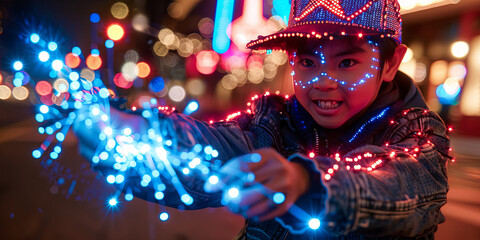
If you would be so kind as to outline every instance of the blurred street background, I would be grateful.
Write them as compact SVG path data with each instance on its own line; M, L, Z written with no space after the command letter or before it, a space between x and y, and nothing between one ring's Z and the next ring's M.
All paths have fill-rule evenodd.
M80 75L87 78L90 71L100 69L104 81L115 95L124 97L130 107L137 107L155 97L162 106L173 106L182 111L193 101L200 106L190 115L204 121L224 119L230 113L244 110L247 101L253 94L261 94L266 91L292 94L286 54L274 53L264 56L251 54L245 50L245 43L259 35L267 35L285 27L290 7L290 0L163 0L65 0L0 0L0 239L165 239L170 240L231 239L243 225L243 219L223 209L208 209L185 212L169 208L170 219L162 222L158 215L165 208L137 199L129 202L121 201L113 207L106 202L117 190L102 176L92 170L87 162L79 156L75 137L70 134L66 137L60 157L48 163L32 157L32 153L45 139L45 134L38 133L40 125L35 118L36 106L58 104L59 97L34 86L41 81L62 94L62 82L48 62L59 54L83 55ZM441 209L447 221L440 225L435 239L480 239L480 2L476 0L400 0L403 16L404 42L409 48L401 67L403 71L412 77L424 94L430 108L437 112L453 130L451 137L455 161L448 164L449 183L448 204ZM75 57L67 58L61 55L66 65L72 68L78 67ZM231 14L219 10L218 6L231 10ZM230 33L230 38L217 33L222 31ZM39 51L40 45L49 49L43 53Z

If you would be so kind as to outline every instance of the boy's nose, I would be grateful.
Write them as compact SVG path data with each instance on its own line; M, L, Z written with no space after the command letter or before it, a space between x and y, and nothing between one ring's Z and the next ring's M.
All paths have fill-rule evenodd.
M329 76L325 73L321 73L319 77L318 75L318 80L313 83L313 87L322 91L329 91L336 90L338 87L338 82L333 78Z

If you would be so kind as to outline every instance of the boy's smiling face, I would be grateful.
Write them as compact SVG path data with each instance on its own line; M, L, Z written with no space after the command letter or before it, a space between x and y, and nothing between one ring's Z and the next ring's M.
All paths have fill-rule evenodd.
M355 119L369 107L375 99L383 81L390 81L394 78L386 80L380 72L380 56L378 47L373 43L363 39L341 38L340 39L320 41L307 40L306 44L299 44L299 48L295 51L290 53L293 80L295 93L298 100L320 126L331 129L339 128L351 119Z

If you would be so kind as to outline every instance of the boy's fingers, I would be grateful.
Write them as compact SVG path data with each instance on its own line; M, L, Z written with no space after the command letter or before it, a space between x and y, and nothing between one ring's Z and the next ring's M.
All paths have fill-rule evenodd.
M210 192L216 192L222 190L227 187L231 186L235 183L243 188L250 186L254 184L255 176L252 172L250 164L256 164L258 165L252 165L255 170L257 168L262 165L259 164L261 157L258 153L253 153L240 156L232 159L220 169L217 176L219 181L213 184L207 180L204 186L205 191Z
M271 211L277 207L273 202L273 201L267 198L264 198L264 199L257 203L253 205L244 212L244 216L247 218L252 218L261 216L267 214Z
M259 216L258 220L261 221L265 221L270 220L283 215L287 212L288 208L286 205L276 205L277 207L272 210L272 211L264 213L263 215Z
M269 195L263 186L259 184L257 184L252 187L250 187L241 191L240 195L241 197L241 201L237 205L241 208L246 209L258 202L268 197Z
M256 153L249 153L251 154L247 154L239 156L230 160L229 163L231 162L235 162L235 167L239 170L245 173L249 172L253 172L257 170L265 165L266 161L262 161L262 157L260 154Z

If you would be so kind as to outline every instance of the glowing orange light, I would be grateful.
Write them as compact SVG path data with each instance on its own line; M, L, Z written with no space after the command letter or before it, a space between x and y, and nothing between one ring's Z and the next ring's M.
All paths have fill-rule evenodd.
M324 176L325 180L327 180L327 181L331 179L331 175L329 174L325 174L325 178Z
M309 155L310 158L314 158L315 157L315 153L314 152L310 152Z
M79 56L73 53L68 53L65 57L65 63L68 67L73 68L77 68L80 64L81 60Z
M112 89L108 89L109 93L109 95L113 98L115 98L116 94L115 93Z
M92 70L97 70L101 67L102 63L102 60L100 56L90 54L87 58L86 61L87 66Z
M119 73L114 76L114 81L115 85L121 88L122 88L126 89L131 87L133 85L133 81L129 81L124 77L122 73Z
M0 84L2 84L3 80L3 76L0 72Z
M144 62L141 62L137 63L137 76L141 78L145 78L146 77L150 74L151 70L148 64Z
M44 96L50 94L52 90L52 87L50 83L46 81L40 81L36 84L35 89L36 91L39 95Z
M116 24L113 24L109 26L107 30L107 36L112 40L117 41L121 39L124 35L124 30L120 25Z

